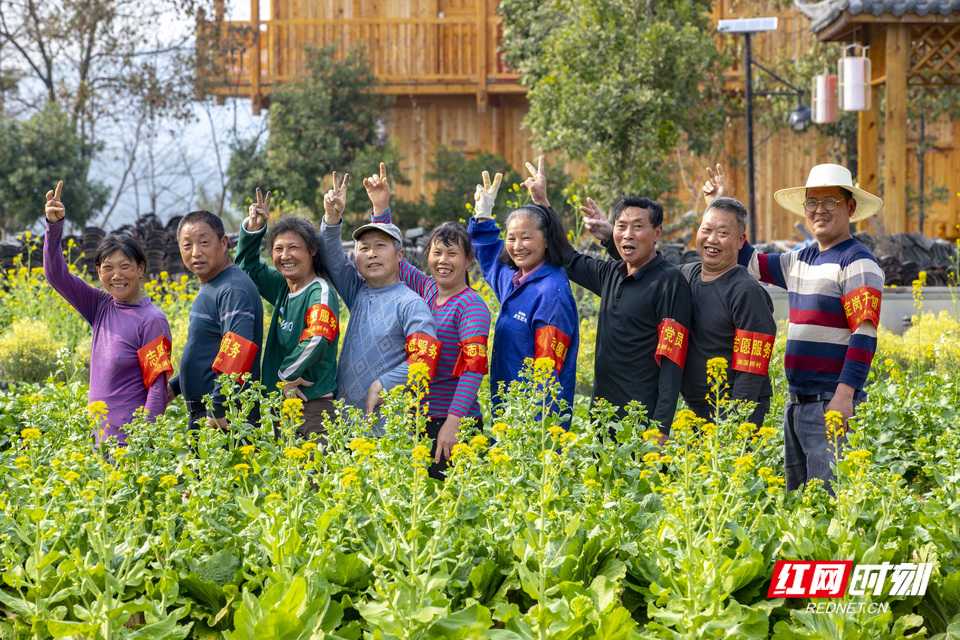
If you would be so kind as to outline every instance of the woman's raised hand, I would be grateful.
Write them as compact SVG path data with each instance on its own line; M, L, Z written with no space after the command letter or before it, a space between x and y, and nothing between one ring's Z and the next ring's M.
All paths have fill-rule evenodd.
M527 188L533 202L538 205L548 207L550 206L547 194L547 180L544 168L543 155L538 157L538 166L535 168L530 162L526 162L525 165L530 175L522 184L523 187Z
M488 171L483 171L482 174L483 185L477 185L475 196L475 212L474 217L479 220L488 219L494 219L493 210L497 194L503 178L502 173L496 173L492 184Z
M55 191L48 191L46 195L45 215L48 222L55 223L64 219L65 215L65 209L60 199L63 183L61 179L56 187Z
M324 221L331 226L339 224L345 209L347 187L350 177L349 173L344 174L342 181L338 187L338 176L337 172L333 172L333 188L326 193L323 201L325 214Z
M259 187L256 190L257 202L250 205L247 219L244 223L244 227L247 231L254 232L260 231L266 224L268 219L271 194L268 190L265 200Z

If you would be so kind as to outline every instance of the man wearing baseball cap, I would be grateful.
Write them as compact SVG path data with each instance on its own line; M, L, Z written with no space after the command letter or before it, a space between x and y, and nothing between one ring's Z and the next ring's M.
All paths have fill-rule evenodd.
M400 263L404 256L401 231L395 225L386 223L367 223L354 231L356 259L352 263L344 252L341 240L342 218L349 175L345 175L339 187L334 173L334 187L324 197L325 213L320 232L323 262L337 291L350 310L350 317L338 366L337 378L338 398L370 415L382 401L379 392L407 384L409 364L416 362L427 363L431 376L436 367L440 344L437 338L434 318L424 300L401 282L399 277ZM382 435L382 416L373 429L375 435Z
M834 475L831 464L846 438L827 435L825 414L831 410L841 414L843 434L856 406L866 398L864 387L876 347L884 274L871 251L851 235L849 225L873 216L882 206L881 199L854 186L850 170L835 164L823 164L812 167L805 186L779 190L774 197L789 212L802 216L818 243L798 251L781 254L761 255L747 242L739 253L739 261L759 280L788 289L790 316L784 364L790 392L784 419L786 489L794 491L813 478L822 479L829 492ZM706 197L727 195L720 165L716 176L708 169L709 179L703 190Z

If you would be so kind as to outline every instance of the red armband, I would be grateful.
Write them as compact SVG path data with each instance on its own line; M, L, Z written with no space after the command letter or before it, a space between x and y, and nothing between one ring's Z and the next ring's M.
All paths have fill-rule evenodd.
M569 336L555 326L547 325L540 328L535 331L535 359L546 357L552 359L556 370L559 375L564 365L565 358L567 354L571 340Z
M682 324L671 319L664 319L658 327L658 341L655 353L655 360L659 366L664 355L682 369L684 365L689 341L689 331Z
M138 358L142 372L144 385L148 389L159 375L165 372L172 374L173 368L169 358L171 350L171 343L169 339L161 335L137 351Z
M235 376L240 383L241 376L249 372L253 364L258 348L256 344L232 332L227 332L222 339L219 351L212 366L214 372L225 373Z
M305 328L300 337L299 342L314 336L320 336L327 339L331 344L337 336L339 329L337 317L327 305L321 304L315 304L310 307L305 316Z
M427 364L429 368L429 372L428 379L432 379L436 370L441 347L441 342L437 339L427 334L419 333L414 333L407 338L406 343L406 352L408 356L406 362L410 364L421 362Z
M459 343L460 351L457 361L453 370L453 376L460 376L464 371L481 374L482 375L488 373L487 345L488 337L485 335L477 335L465 339Z
M767 334L736 329L735 338L731 363L731 368L738 371L762 375L767 375L773 347L775 340L775 336Z
M875 326L879 326L880 314L881 292L871 287L863 286L848 293L841 298L846 319L851 332L855 332L863 321L867 320L872 321Z

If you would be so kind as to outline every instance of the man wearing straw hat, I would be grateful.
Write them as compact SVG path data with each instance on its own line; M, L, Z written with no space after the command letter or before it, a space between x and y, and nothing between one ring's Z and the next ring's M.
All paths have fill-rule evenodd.
M867 396L863 391L876 347L884 275L871 251L851 235L849 225L874 215L882 205L881 199L854 186L850 170L835 164L823 164L812 167L805 186L779 190L774 197L789 212L805 217L807 226L818 242L799 251L761 256L747 241L741 249L738 260L759 280L788 289L790 315L784 363L790 396L785 408L784 424L786 489L795 491L812 478L820 478L830 493L836 447L843 445L848 419L853 416L855 407ZM702 189L707 200L727 194L726 184L719 164L716 176L708 169L709 179ZM826 433L826 412L839 412L844 435L831 437Z

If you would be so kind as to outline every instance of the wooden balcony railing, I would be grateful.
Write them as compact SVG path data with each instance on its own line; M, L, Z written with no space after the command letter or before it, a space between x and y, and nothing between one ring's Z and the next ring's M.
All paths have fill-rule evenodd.
M498 17L484 15L479 17L365 19L274 20L224 23L225 57L219 66L223 73L219 82L207 79L215 95L233 95L249 93L257 106L261 96L280 84L290 82L305 65L305 45L333 46L336 58L342 58L359 43L366 49L371 68L384 84L383 91L390 93L477 93L479 106L485 106L487 92L518 93L526 90L517 84L518 74L505 66L498 51L502 30ZM198 30L211 29L213 23L200 23Z

